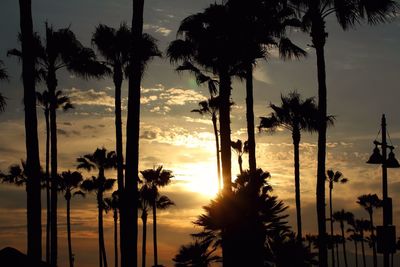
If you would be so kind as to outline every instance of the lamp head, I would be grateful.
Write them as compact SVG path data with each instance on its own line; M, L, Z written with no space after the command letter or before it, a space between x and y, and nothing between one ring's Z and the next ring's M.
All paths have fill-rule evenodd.
M383 162L383 158L378 147L376 143L375 142L375 147L372 154L369 159L366 163L371 164L382 164Z
M388 159L386 161L386 167L389 168L400 168L400 165L398 161L395 157L395 155L393 151L393 148L390 148L391 151L390 152L388 156Z

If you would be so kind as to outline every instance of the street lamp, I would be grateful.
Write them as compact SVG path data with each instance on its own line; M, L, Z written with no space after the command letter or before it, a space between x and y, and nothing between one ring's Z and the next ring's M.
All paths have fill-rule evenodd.
M382 164L382 180L383 202L383 226L377 226L377 249L379 253L383 253L384 259L384 267L389 267L389 254L396 252L396 242L395 227L392 221L392 199L388 197L388 189L387 172L387 168L399 168L400 165L395 156L393 152L394 148L393 146L387 144L386 139L386 119L384 114L382 115L381 124L382 142L374 141L375 147L372 154L367 162L369 164ZM391 149L389 155L387 155L387 149ZM382 155L378 147L381 146L382 150Z

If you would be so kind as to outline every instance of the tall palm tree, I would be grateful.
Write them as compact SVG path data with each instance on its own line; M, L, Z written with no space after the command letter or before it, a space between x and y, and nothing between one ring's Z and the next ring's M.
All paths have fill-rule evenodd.
M200 13L192 15L184 19L178 29L178 39L172 42L167 49L167 53L172 63L183 63L188 61L191 64L210 72L217 76L219 81L219 97L220 103L219 116L221 144L221 161L224 192L228 194L231 190L231 159L230 114L231 78L237 71L238 60L237 53L233 47L235 29L231 24L234 20L224 5L213 4Z
M34 78L44 80L47 86L49 102L51 156L51 176L55 181L58 174L57 170L58 166L57 159L57 117L56 112L58 104L57 101L57 85L58 87L57 72L61 69L67 69L67 71L84 78L95 77L99 78L107 72L106 66L96 61L96 57L93 51L89 48L84 47L77 39L74 33L68 28L63 28L56 31L46 23L45 27L46 35L43 45L39 36L35 34L34 45L36 69ZM58 254L57 249L57 183L51 183L51 264L56 267ZM22 54L18 49L13 49L7 53L20 57Z
M345 266L348 267L347 257L346 248L346 241L344 227L344 222L346 222L350 225L353 221L354 223L354 215L350 212L346 212L346 211L342 209L341 211L334 212L333 214L333 218L334 220L339 222L340 224L341 232L343 243L342 242Z
M46 227L46 261L50 263L50 230L51 222L50 187L50 163L49 165L50 157L50 119L49 115L50 113L50 103L49 94L47 90L46 90L41 93L36 91L36 96L38 105L42 107L44 113L46 128L46 157L45 169L46 189L46 200L47 214L46 218L47 222ZM58 90L56 94L57 109L61 108L63 111L67 111L73 107L68 96L63 95L62 91Z
M119 195L119 191L115 191L111 194L113 195L109 198L105 198L104 200L106 205L106 211L111 210L113 211L114 231L114 263L115 267L119 267L118 260L118 254L119 256L118 249L118 212L120 204Z
M242 157L244 153L248 153L248 143L246 140L244 143L239 139L235 142L231 141L231 146L234 151L235 151L238 157L238 162L240 173L241 174L243 174L243 169L242 164L243 162Z
M8 80L8 75L5 68L1 67L4 65L3 61L0 60L0 81L3 80ZM6 99L0 92L0 113L5 111L4 110L6 105Z
M375 194L368 194L366 195L362 195L358 197L357 203L365 209L368 213L370 220L370 221L371 243L373 251L373 259L374 267L377 267L377 258L376 243L374 230L375 228L373 218L373 210L382 207L382 200Z
M334 185L334 183L339 183L343 184L348 182L348 179L344 177L342 173L339 171L335 172L331 169L327 171L327 175L326 180L329 184L329 196L330 216L330 226L331 236L333 236L333 210L332 197L332 193ZM334 247L332 244L331 254L332 262L332 266L334 267L335 266Z
M104 60L103 62L110 70L115 88L115 115L116 137L116 152L118 165L117 172L118 188L122 191L123 187L123 155L122 132L121 101L121 89L124 78L124 76L128 76L129 70L129 64L130 44L131 32L129 27L123 22L117 30L113 28L103 24L98 25L96 28L92 38L92 42L95 46ZM144 49L141 56L143 65L152 58L157 56L161 56L161 52L157 48L156 40L148 34L143 34L142 39Z
M327 97L327 91L325 61L324 49L328 35L326 31L325 24L326 20L329 15L336 15L337 21L344 30L351 28L364 19L370 24L375 24L386 21L395 14L398 5L396 1L392 0L371 1L351 0L336 1L334 0L317 0L313 1L305 0L290 0L289 2L293 4L302 16L303 24L303 28L309 32L312 40L312 46L315 48L317 61L319 125L318 134L318 156L317 179L317 206L318 228L320 242L319 261L321 266L327 266L327 248L324 239L326 236L325 203L325 172L326 150L326 137Z
M28 235L27 250L28 256L38 262L41 260L42 250L41 213L40 163L39 154L39 148L37 128L36 100L35 91L35 58L33 48L34 40L31 5L31 0L19 0L19 6L22 54L22 75L24 90L25 134L26 153L27 175L28 179L27 188L27 237Z
M369 231L371 229L370 222L370 221L362 219L361 220L357 219L355 222L356 228L358 229L360 237L361 246L363 261L363 267L366 267L365 247L364 245L365 241L364 233L365 231Z
M122 195L121 207L121 266L126 267L135 266L137 263L137 247L138 225L138 217L139 197L138 187L139 177L139 147L140 125L140 108L141 82L144 72L145 67L148 62L143 56L147 50L145 41L143 38L143 20L144 0L132 0L133 8L131 31L129 64L130 68L129 74L127 123L126 132L126 166L130 166L125 171L124 191Z
M83 192L79 190L81 184L83 180L81 173L76 171L72 172L69 170L61 173L59 177L59 190L64 193L64 197L67 203L67 209L66 207L67 217L67 234L68 246L69 266L72 267L74 266L74 258L72 250L71 231L71 221L70 216L71 206L70 204L72 196L79 195L84 196Z
M221 257L215 254L217 249L214 247L209 248L213 240L208 240L201 242L196 240L195 242L190 244L181 246L178 253L173 259L175 263L174 267L208 267L212 265L210 264L216 263L221 261Z
M261 117L259 128L265 128L270 130L274 130L278 127L282 127L287 129L292 132L292 136L294 149L294 167L295 189L296 208L297 216L297 237L299 241L302 240L301 206L300 193L300 169L299 146L301 138L301 131L313 132L317 130L316 115L317 117L317 107L314 101L314 98L307 98L306 100L302 100L300 94L295 91L286 96L281 96L282 105L278 106L270 103L270 107L273 111L269 117ZM332 118L330 116L328 119L333 124Z
M174 176L173 177L172 171L163 169L162 165L157 167L158 168L148 169L140 172L142 175L144 181L147 185L151 192L151 202L150 204L152 208L153 218L153 238L154 260L154 266L158 266L157 236L157 217L156 213L158 208L164 209L170 206L175 204L165 196L159 197L158 187L163 187L169 184Z
M215 139L216 153L217 166L218 182L218 188L220 192L222 188L221 168L220 155L220 149L219 138L217 122L217 117L219 106L219 99L220 98L211 96L210 98L205 101L203 101L199 102L199 109L195 109L190 112L195 112L201 114L199 115L203 115L207 114L212 116L211 117Z
M246 112L248 139L249 159L249 169L254 172L256 169L256 152L254 128L253 93L253 71L256 65L257 60L268 57L269 50L274 47L279 48L280 56L285 59L293 57L297 58L305 56L306 52L293 44L289 39L285 37L286 26L296 26L300 23L294 23L295 19L293 10L281 1L259 1L245 2L238 0L229 0L226 4L235 19L233 22L236 29L235 37L239 55L241 62L241 70L237 75L246 80Z
M99 263L100 267L107 267L107 262L105 246L104 242L103 225L103 211L105 206L103 196L105 192L111 190L116 180L114 179L107 179L105 176L105 170L110 169L115 169L117 166L116 156L114 151L107 152L106 148L97 148L93 154L88 154L78 158L77 159L78 164L77 169L84 169L90 172L92 170L98 170L98 174L97 177L93 176L89 179L83 181L81 187L84 191L91 192L95 192L97 201L98 209L99 250Z

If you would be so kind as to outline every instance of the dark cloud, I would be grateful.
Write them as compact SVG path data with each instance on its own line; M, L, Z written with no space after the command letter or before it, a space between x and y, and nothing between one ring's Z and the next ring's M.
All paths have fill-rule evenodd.
M83 129L96 129L96 127L91 125L85 125L84 124Z

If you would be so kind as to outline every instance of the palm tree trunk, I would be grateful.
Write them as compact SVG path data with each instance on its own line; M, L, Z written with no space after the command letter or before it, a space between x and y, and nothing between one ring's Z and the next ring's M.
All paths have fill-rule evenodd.
M357 242L358 241L354 240L355 250L355 257L356 267L358 267L358 249Z
M54 67L50 67L48 71L47 84L48 89L49 93L50 103L50 125L51 141L51 180L52 178L51 187L51 265L55 267L57 266L58 248L57 217L57 191L58 187L57 182L57 177L58 173L57 168L57 124L56 109L57 107L55 91L56 91L57 83Z
M156 205L156 201L154 198L153 209L153 240L154 258L154 266L158 267L158 260L157 243L157 229L156 212L157 208Z
M42 243L41 238L42 234L41 225L41 197L40 174L40 168L39 149L37 127L36 98L35 85L35 61L32 49L33 45L33 31L31 7L31 0L19 0L20 20L22 55L22 74L24 89L24 98L25 130L26 154L27 186L27 250L28 256L37 261L41 260L42 250Z
M345 267L348 267L347 257L346 248L346 241L344 233L344 224L342 220L340 223L341 228L341 232L343 241L342 245L343 247L343 253L344 257Z
M102 201L103 203L103 197L102 193L98 193L98 200L97 198L98 204L98 208L99 212L98 217L99 237L99 241L100 261L100 266L103 266L104 263L104 267L107 267L107 260L105 246L104 238L103 223L103 206Z
M120 266L118 264L119 255L118 250L118 212L115 208L114 210L114 257L115 267L116 267Z
M243 163L242 157L239 153L238 158L238 162L240 174L243 174L242 161Z
M71 233L71 229L70 212L70 206L71 194L69 191L69 195L66 196L67 204L67 234L68 246L69 264L70 267L73 267L74 263L74 261L72 251Z
M365 250L364 243L364 239L363 230L361 233L361 247L362 251L363 263L363 267L366 267L366 261Z
M50 191L50 163L49 165L50 157L50 129L49 114L49 110L47 106L45 109L46 135L46 167L45 165L46 171L46 209L46 221L47 219L46 228L46 262L50 264L50 237L51 217L51 207L50 198L51 200Z
M317 208L319 248L319 261L320 267L328 267L327 255L326 234L325 194L325 172L326 150L326 129L327 121L326 123L327 111L327 92L326 79L325 60L324 49L326 38L325 26L322 18L317 14L312 21L312 30L311 35L313 44L316 50L317 61L318 79L318 118L319 122L318 129L318 155L317 157L318 161L317 168L317 187L316 191L317 197ZM319 1L314 1L317 6ZM318 10L318 6L317 8L314 10Z
M102 230L102 205L100 199L99 193L97 193L98 214L98 234L99 258L99 266L102 267L103 267L102 246L101 238L102 234L101 232Z
M146 265L146 255L147 231L147 211L144 210L141 217L143 225L142 242L142 267L145 267Z
M339 253L339 249L338 240L335 244L336 248L336 253L337 267L340 267L340 262Z
M113 79L115 87L115 116L116 138L116 146L117 168L117 177L118 191L121 196L124 189L124 182L123 159L123 153L122 130L122 122L121 99L121 90L123 78L122 66L118 65L114 65L114 75ZM120 217L120 229L121 227L120 236L120 240L122 240L124 231L123 230L125 221L123 218L124 214L121 208L119 209ZM115 254L118 258L118 249Z
M230 133L231 135L230 122L230 103L231 85L231 81L229 76L227 70L222 70L220 74L220 96L221 100L220 107L220 127L221 149L221 157L222 169L223 183L224 187L223 189L225 193L231 193L231 140Z
M218 191L220 192L222 189L221 169L220 154L220 149L218 132L217 125L217 118L215 113L213 113L212 116L213 129L214 131L216 146L216 154L217 164L218 182Z
M249 168L251 173L256 171L256 152L255 135L254 128L255 128L254 124L253 91L253 67L250 62L246 67L246 117L247 121L248 143L249 166Z
M374 226L373 219L373 215L371 211L369 214L370 217L371 227L370 229L371 233L372 246L373 252L373 266L376 267L377 267L377 255L375 239Z
M295 195L296 203L297 225L297 238L299 242L302 242L302 230L301 209L300 187L300 168L299 149L299 145L301 136L300 135L300 131L298 128L294 127L292 134L294 149L294 165L295 187Z
M138 176L139 170L138 166L139 160L139 142L140 120L140 89L142 75L141 70L141 53L137 53L140 49L139 40L141 40L143 31L143 16L144 0L132 0L133 6L131 44L131 49L130 66L132 66L132 70L129 74L128 97L128 104L126 144L126 166L131 166L125 170L125 188L122 197L122 211L121 244L121 267L131 267L137 265L137 245L138 223L138 217L137 213L138 207Z
M330 215L330 226L332 245L331 251L332 263L332 267L335 267L335 254L334 247L335 247L333 239L333 208L332 199L333 183L331 180L329 183L329 197Z

